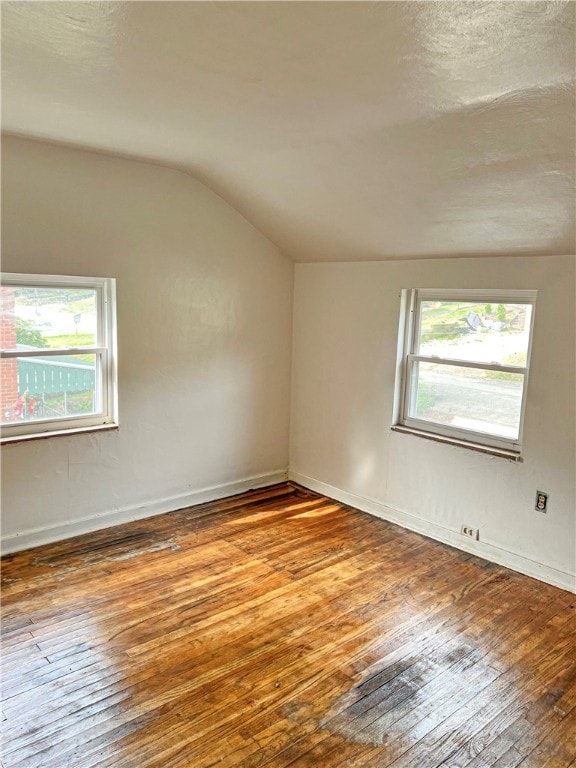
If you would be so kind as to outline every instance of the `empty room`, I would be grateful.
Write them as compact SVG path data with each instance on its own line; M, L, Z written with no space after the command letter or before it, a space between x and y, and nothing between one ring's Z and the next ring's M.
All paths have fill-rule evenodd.
M1 513L2 683L1 768L576 768L576 484L575 2L516 0L101 2L2 1Z

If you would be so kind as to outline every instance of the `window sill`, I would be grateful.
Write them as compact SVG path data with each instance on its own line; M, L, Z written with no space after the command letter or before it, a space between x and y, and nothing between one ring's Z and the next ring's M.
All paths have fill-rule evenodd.
M51 438L56 437L65 437L71 435L119 430L118 424L105 424L87 427L73 428L49 432L12 436L0 438L0 445L7 445Z
M452 445L488 455L506 459L516 462L522 462L523 460L520 454L513 451L479 444L424 431L418 430L400 425L395 425L391 427L391 430L403 434L407 434L445 444Z

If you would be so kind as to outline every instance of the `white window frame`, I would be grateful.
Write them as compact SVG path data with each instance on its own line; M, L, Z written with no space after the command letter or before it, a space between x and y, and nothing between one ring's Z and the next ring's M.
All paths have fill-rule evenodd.
M61 355L80 354L95 354L97 377L101 383L97 413L86 415L73 415L14 423L3 423L1 430L1 443L54 434L79 432L118 425L117 366L116 305L116 282L114 278L74 276L1 273L1 286L48 288L67 288L94 289L96 294L97 332L95 345L31 350L0 350L0 357L4 359L45 357Z
M403 289L401 296L401 315L399 333L395 401L393 426L400 426L414 431L442 437L483 447L498 449L520 454L522 443L527 390L531 357L537 290L417 289ZM411 373L417 362L424 362L524 374L518 439L513 439L462 428L452 427L409 416L411 400L415 395L416 388L410 385L415 379ZM475 303L523 303L532 305L529 334L526 366L513 366L477 361L466 361L436 356L419 355L419 333L421 305L423 301L457 301Z

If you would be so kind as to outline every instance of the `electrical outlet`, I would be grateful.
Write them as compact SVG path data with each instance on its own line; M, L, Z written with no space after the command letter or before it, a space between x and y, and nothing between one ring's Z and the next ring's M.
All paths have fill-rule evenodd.
M479 529L474 528L465 524L463 524L461 528L461 534L466 536L475 540L479 540Z
M535 500L535 510L543 513L547 513L547 507L549 495L550 494L537 490Z

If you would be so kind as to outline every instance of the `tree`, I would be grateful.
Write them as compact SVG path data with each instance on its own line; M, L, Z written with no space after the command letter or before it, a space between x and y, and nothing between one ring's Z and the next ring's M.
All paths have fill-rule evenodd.
M505 323L506 321L506 312L505 308L503 304L499 304L497 308L497 316L499 321Z
M491 315L492 313L492 305L489 303L485 305L485 311L486 315Z
M15 321L16 331L16 340L18 344L31 346L39 348L43 348L49 346L39 330L37 330L32 322L17 317Z

